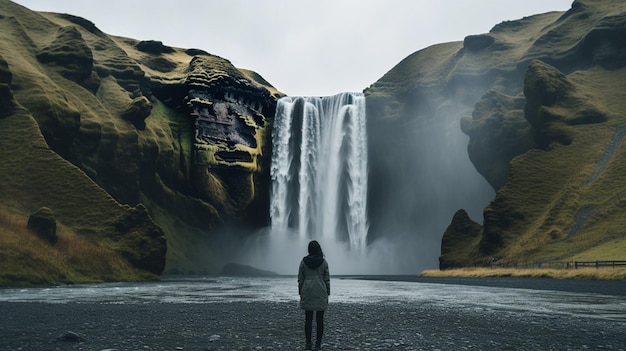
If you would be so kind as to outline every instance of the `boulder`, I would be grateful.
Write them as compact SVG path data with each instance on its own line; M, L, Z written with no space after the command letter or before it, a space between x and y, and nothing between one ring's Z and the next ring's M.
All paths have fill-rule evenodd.
M165 53L171 53L175 51L172 48L164 45L161 41L149 40L141 41L135 45L135 48L140 51L156 55L159 55Z
M57 338L58 341L67 342L84 342L85 340L82 336L75 332L69 331L67 331L67 332Z
M486 48L493 44L495 40L493 36L486 34L479 35L472 35L465 37L463 45L466 50L473 51L478 51Z
M134 99L130 102L122 113L121 117L131 122L138 129L143 130L145 127L145 119L149 116L151 112L152 106L151 102L144 96L141 96Z
M204 50L195 48L190 48L185 50L185 53L190 56L199 56L203 55L206 56L210 56L210 54Z
M56 231L56 220L53 212L50 208L42 207L30 215L29 220L28 218L27 228L49 242L52 245L56 244L58 239Z

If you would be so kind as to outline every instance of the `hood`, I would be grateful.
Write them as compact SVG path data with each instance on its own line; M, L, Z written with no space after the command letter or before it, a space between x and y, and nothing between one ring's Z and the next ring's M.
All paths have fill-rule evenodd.
M321 256L317 255L309 255L305 257L304 256L303 260L306 265L311 269L315 269L319 267L325 259Z

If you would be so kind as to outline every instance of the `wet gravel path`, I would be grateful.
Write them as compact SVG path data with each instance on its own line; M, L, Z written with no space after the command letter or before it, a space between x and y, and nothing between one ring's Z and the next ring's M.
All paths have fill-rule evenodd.
M155 303L135 304L101 304L97 303L59 304L12 302L0 302L0 350L265 350L303 350L303 332L304 316L295 303L281 302L273 303L241 302L194 304ZM323 344L323 350L626 350L626 322L589 318L579 318L473 308L453 308L432 304L386 303L380 304L356 304L334 303L326 313L326 331ZM81 342L60 341L56 339L68 331L73 331L85 339Z

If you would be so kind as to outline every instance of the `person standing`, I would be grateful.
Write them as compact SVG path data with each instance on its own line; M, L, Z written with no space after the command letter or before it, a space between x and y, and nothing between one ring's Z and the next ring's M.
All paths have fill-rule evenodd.
M308 256L305 256L300 263L298 277L298 289L300 297L300 308L305 311L305 350L311 350L312 342L312 322L314 312L316 317L316 335L315 350L321 350L321 343L324 327L324 313L328 305L328 297L330 294L330 281L329 268L320 245L317 241L313 240L308 245Z

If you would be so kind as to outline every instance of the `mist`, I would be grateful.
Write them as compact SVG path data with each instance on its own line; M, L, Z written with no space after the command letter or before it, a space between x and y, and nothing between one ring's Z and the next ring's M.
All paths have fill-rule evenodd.
M273 240L277 233L271 233L270 228L264 228L255 233L246 240L240 248L238 253L233 257L236 262L283 275L297 275L299 264L303 257L307 255L307 247L310 240L317 240L321 246L328 262L331 275L372 275L395 274L419 274L419 247L415 251L410 245L406 245L406 241L389 238L382 238L373 242L363 251L350 250L348 243L339 241L329 238L301 238L295 230L285 234L286 240ZM399 255L403 259L398 259Z
M342 234L328 235L328 231L305 233L293 226L281 228L264 228L248 238L237 255L238 262L281 274L296 274L299 262L306 253L309 240L316 240L320 242L330 266L331 274L418 274L425 269L437 269L442 236L456 211L463 207L476 222L482 222L482 211L494 195L494 191L471 163L467 152L468 136L462 133L459 122L461 116L471 113L471 109L461 104L442 103L443 97L429 100L422 100L404 111L403 117L392 121L373 114L367 116L369 179L367 199L369 229L367 233L367 244L364 249L354 249Z
M494 191L470 161L467 150L469 138L460 130L460 117L471 114L473 106L466 106L458 96L446 96L442 94L424 95L410 99L411 105L404 109L397 120L393 121L376 114L377 108L373 105L368 111L370 174L369 219L371 224L369 236L374 241L380 238L387 238L393 242L399 241L413 250L396 251L396 260L410 264L415 262L415 271L438 268L438 257L440 253L441 239L455 212L460 209L465 209L473 220L482 223L482 212L494 195Z

